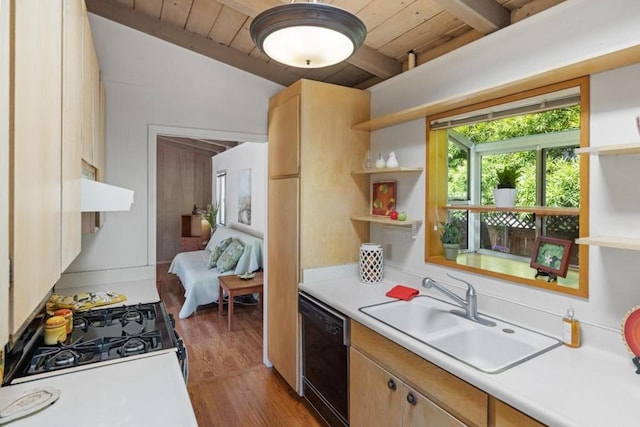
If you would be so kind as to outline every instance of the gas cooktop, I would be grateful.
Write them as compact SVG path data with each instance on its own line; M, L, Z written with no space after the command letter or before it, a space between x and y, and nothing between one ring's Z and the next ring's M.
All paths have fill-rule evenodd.
M4 384L13 384L62 373L66 370L86 368L97 363L115 363L129 357L144 357L154 352L165 351L177 351L179 359L186 354L182 341L175 332L173 317L167 312L163 302L145 304L128 305L98 309L74 313L73 330L66 340L56 345L45 345L43 338L42 317L37 320L39 324L23 335L21 339L7 355L6 360Z

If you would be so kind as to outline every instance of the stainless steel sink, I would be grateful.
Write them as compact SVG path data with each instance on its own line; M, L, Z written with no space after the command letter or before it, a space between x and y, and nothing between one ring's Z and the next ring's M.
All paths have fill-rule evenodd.
M418 296L409 301L394 301L360 308L360 311L393 328L476 369L488 373L498 373L561 345L559 340L501 320L491 317L496 326L486 326L451 313L457 306L426 296Z

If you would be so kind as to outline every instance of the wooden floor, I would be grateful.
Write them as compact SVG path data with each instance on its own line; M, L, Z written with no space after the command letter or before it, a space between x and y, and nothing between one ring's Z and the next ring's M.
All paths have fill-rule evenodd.
M186 319L179 319L178 314L184 300L182 287L175 275L167 274L168 264L159 264L157 270L157 278L160 282L161 297L165 302L169 312L174 314L176 321L176 329L185 341L188 352L189 378L187 386L199 427L220 426L230 427L241 426L298 426L311 427L324 425L304 400L298 396L276 372L262 363L262 316L257 305L250 306L234 305L234 331L227 330L227 318L218 316L216 305L200 307L195 314Z

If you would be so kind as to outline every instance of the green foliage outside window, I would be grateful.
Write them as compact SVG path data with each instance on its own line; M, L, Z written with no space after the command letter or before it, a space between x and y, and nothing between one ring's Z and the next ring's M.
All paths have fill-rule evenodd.
M579 129L580 125L580 107L576 106L538 113L495 120L454 128L455 132L459 133L475 144L482 144L542 133L551 133ZM536 152L531 150L511 153L484 155L481 170L481 204L493 204L493 190L497 185L496 171L501 170L504 165L519 166L522 173L518 181L518 193L516 205L523 206L536 206ZM544 204L548 206L579 207L579 159L573 152L574 147L547 149L546 170L546 183ZM467 163L465 151L455 144L450 144L448 178L450 198L464 198L467 193Z

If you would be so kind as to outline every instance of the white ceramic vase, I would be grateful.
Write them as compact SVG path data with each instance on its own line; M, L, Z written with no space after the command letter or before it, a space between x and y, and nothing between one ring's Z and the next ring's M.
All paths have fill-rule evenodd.
M397 168L399 165L395 155L395 152L391 151L393 152L390 152L388 159L386 162L386 167L389 168Z

